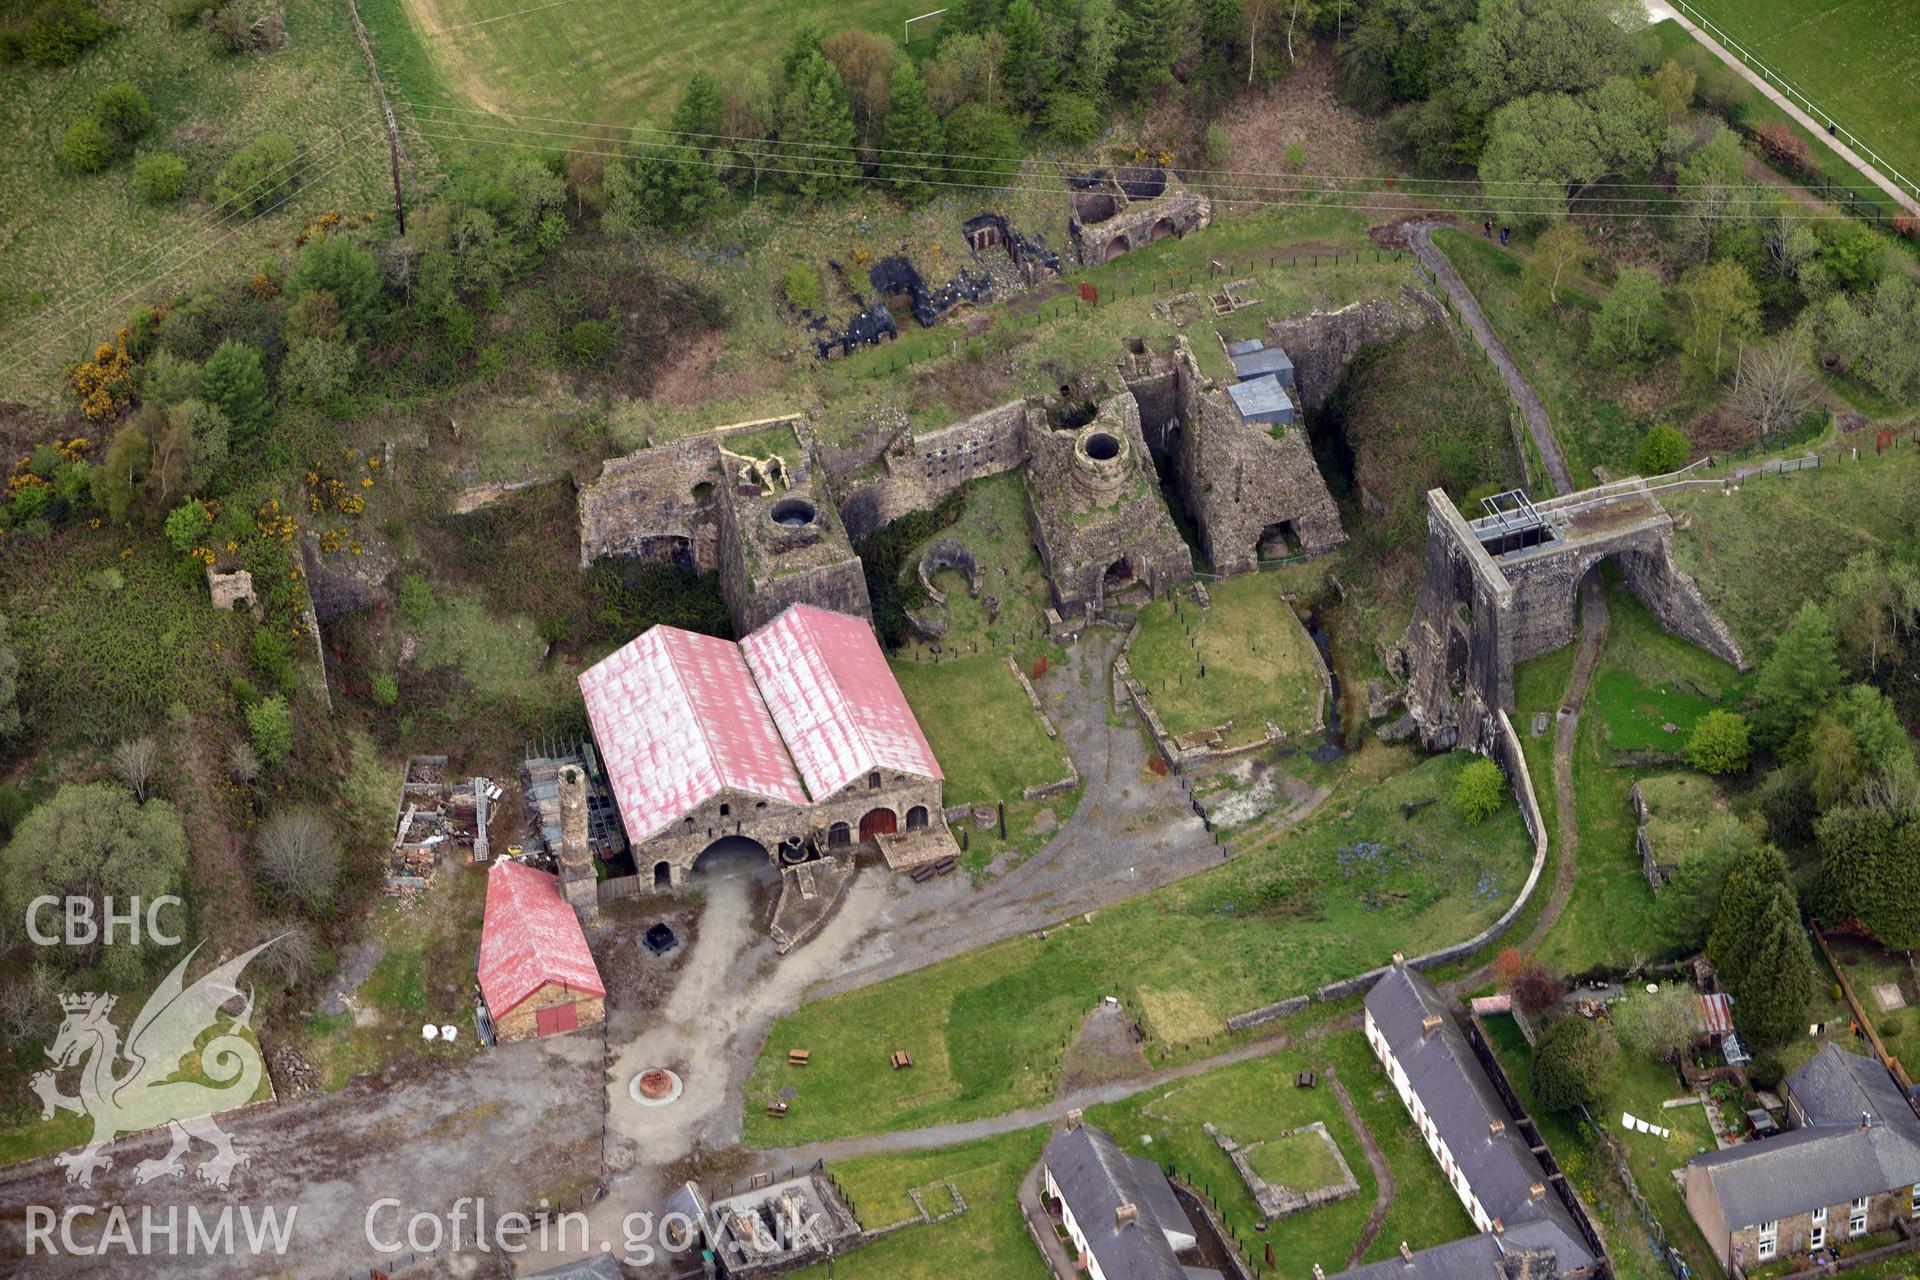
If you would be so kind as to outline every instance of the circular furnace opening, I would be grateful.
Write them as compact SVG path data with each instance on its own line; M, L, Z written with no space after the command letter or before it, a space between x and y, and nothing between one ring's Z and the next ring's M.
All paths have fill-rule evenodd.
M1114 436L1105 432L1095 432L1086 439L1085 448L1089 457L1098 461L1112 460L1120 454L1120 441Z
M816 510L810 502L797 498L789 498L775 504L770 513L773 522L784 527L795 528L805 527L816 519Z

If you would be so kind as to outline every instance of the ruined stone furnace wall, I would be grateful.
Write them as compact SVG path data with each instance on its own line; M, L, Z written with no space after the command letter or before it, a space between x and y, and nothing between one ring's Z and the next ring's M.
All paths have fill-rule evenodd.
M1586 574L1604 559L1618 557L1627 583L1666 629L1742 668L1746 660L1730 632L1672 556L1672 520L1665 510L1635 482L1612 495L1576 494L1542 504L1540 510L1561 520L1564 535L1554 542L1493 557L1441 489L1429 491L1428 536L1422 586L1406 644L1409 669L1408 706L1426 745L1436 750L1459 746L1486 753L1497 735L1496 712L1514 710L1512 665L1571 644L1577 633L1577 591Z
M603 557L628 557L676 563L708 573L719 566L719 520L712 493L723 481L717 435L709 433L606 460L599 477L579 490L582 569Z

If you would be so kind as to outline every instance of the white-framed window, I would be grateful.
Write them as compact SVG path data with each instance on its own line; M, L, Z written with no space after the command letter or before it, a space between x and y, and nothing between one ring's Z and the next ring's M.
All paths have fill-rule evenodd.
M1867 1233L1867 1214L1862 1210L1851 1215L1849 1219L1849 1234L1853 1237L1858 1237Z
M1823 1206L1812 1211L1811 1220L1814 1225L1822 1225L1827 1222L1828 1210L1827 1206Z
M1857 1214L1866 1212L1869 1202L1869 1197L1863 1196L1853 1200L1851 1207L1853 1212Z
M1757 1251L1757 1257L1762 1263L1775 1258L1776 1248L1776 1237L1763 1237L1758 1240Z
M1815 1225L1811 1230L1809 1240L1809 1248L1813 1250L1821 1249L1826 1243L1826 1227L1822 1225Z
M1911 1190L1910 1212L1915 1215L1920 1215L1920 1184L1916 1184Z

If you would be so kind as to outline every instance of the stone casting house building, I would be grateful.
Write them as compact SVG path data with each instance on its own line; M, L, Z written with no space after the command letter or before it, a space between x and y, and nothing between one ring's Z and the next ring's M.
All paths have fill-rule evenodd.
M1057 1202L1067 1234L1078 1253L1078 1265L1094 1280L1220 1280L1218 1270L1185 1266L1177 1255L1195 1248L1199 1241L1191 1221L1175 1197L1164 1173L1153 1161L1126 1155L1108 1132L1079 1123L1078 1113L1071 1114L1068 1128L1048 1141L1042 1157L1043 1189L1048 1200Z
M904 830L944 834L940 767L865 620L797 604L738 643L666 626L654 627L580 676L588 717L639 871L661 887L682 884L701 855L717 847L754 848L776 861L795 862Z
M503 1042L562 1033L603 1022L605 990L575 912L563 896L557 877L503 858L490 867L478 964L478 981L495 1038Z
M1493 1238L1493 1255L1536 1258L1535 1275L1583 1278L1594 1273L1603 1260L1570 1208L1563 1177L1548 1172L1540 1156L1546 1149L1529 1140L1460 1026L1453 1003L1396 954L1393 965L1366 996L1364 1023L1367 1040L1475 1226ZM1457 1242L1408 1255L1410 1261L1451 1250L1417 1265L1436 1275L1463 1259L1471 1261L1475 1251Z
M1745 1143L1695 1157L1686 1164L1684 1194L1690 1213L1723 1267L1751 1269L1780 1257L1809 1253L1920 1218L1920 1121L1887 1070L1876 1061L1829 1045L1785 1081L1789 1117L1795 1127L1783 1136Z
M1125 166L1113 172L1098 171L1068 180L1074 194L1069 230L1076 254L1082 265L1097 265L1168 236L1182 237L1210 223L1211 202L1192 191L1168 170L1156 165Z

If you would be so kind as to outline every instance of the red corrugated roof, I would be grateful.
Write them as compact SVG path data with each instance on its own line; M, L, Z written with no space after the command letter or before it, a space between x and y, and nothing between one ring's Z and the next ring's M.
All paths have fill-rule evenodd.
M1730 999L1725 993L1701 994L1697 999L1697 1024L1706 1035L1719 1036L1729 1034L1733 1029L1731 1017Z
M655 835L698 804L727 788L798 805L809 803L804 788L737 644L667 626L656 626L582 674L579 679L587 711L628 836L637 843Z
M602 996L606 993L575 913L562 896L557 877L502 858L490 868L477 975L490 1015L497 1020L548 983L561 984L582 995Z
M863 619L797 603L740 642L745 658L814 801L824 800L873 769L897 770L939 779L941 770L869 626Z

